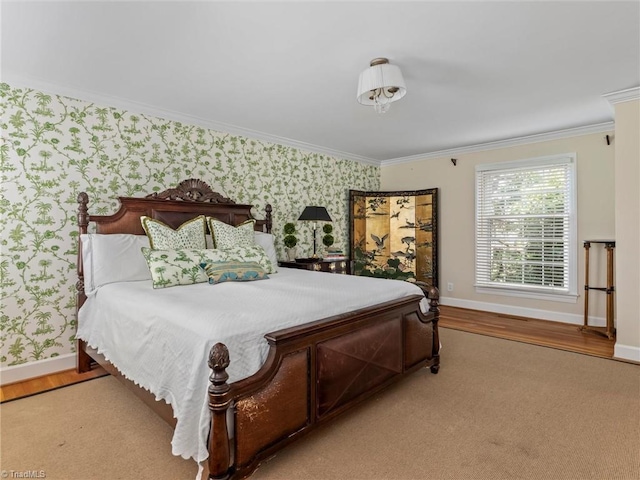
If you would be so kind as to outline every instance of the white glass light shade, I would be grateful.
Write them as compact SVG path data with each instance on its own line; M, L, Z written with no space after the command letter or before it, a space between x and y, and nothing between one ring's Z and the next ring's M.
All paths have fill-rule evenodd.
M399 67L386 63L374 65L369 67L360 74L357 93L357 98L358 102L364 105L386 105L402 98L406 93L406 85Z

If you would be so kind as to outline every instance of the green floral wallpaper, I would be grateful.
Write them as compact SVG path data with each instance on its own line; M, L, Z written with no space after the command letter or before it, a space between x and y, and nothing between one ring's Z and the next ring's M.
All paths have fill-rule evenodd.
M332 216L336 246L348 247L348 189L379 190L380 172L377 167L214 131L200 127L143 115L23 88L18 88L2 83L0 87L0 127L3 133L0 148L0 170L2 177L0 196L0 274L1 296L0 329L0 366L6 366L39 360L73 352L75 331L76 201L78 192L87 191L90 197L90 214L111 214L118 208L117 196L139 196L170 187L187 178L201 178L217 191L237 202L255 205L254 215L261 219L266 203L274 205L274 228L277 249L283 259L282 230L285 223L296 220L306 205L325 205ZM301 249L308 254L312 248L311 230L300 221L296 226Z

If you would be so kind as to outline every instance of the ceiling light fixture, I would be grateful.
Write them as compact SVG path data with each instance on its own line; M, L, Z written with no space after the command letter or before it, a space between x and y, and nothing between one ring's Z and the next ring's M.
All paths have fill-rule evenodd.
M358 86L357 97L358 102L364 105L373 105L376 113L386 113L389 109L391 103L400 99L406 94L406 86L401 72L398 66L389 64L388 58L375 58L370 63L370 67L365 70L360 74Z

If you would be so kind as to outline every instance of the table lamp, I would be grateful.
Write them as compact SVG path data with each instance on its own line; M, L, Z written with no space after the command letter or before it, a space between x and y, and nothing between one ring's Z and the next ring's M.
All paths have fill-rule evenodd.
M332 221L325 207L317 206L307 206L302 213L298 219L300 221L311 221L313 230L313 258L318 258L316 251L316 239L317 221L325 221L330 222Z

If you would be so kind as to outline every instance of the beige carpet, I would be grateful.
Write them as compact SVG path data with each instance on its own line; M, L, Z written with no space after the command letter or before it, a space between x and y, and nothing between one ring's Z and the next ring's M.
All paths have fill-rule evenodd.
M293 445L260 467L252 478L265 479L640 479L640 366L442 328L442 367L438 376L425 371L418 372L337 421ZM195 463L170 455L171 430L113 378L107 377L1 405L1 469L8 471L44 471L47 479L192 479L196 473Z

